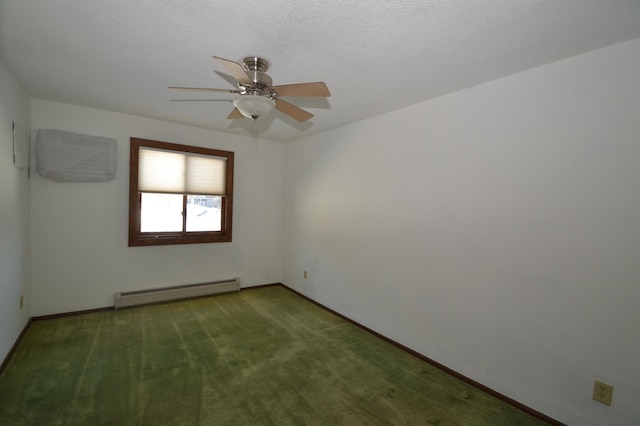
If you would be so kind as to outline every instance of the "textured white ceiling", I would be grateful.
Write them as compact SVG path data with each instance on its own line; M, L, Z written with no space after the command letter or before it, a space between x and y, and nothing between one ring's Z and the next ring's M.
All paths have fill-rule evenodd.
M213 0L0 0L0 59L33 97L144 116L240 134L254 134L251 120L227 120L234 95L170 92L168 86L232 88L229 78L211 57L215 55L237 61L252 55L264 57L272 64L269 73L276 85L325 80L333 96L327 99L289 98L291 102L316 115L307 123L297 123L277 111L256 123L261 138L286 141L334 128L497 78L605 46L640 37L640 0L419 0L389 1L247 0L240 2Z

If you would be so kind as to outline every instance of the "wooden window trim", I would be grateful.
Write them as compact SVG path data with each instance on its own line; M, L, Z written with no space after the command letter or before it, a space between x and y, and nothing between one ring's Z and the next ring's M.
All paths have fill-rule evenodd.
M156 141L137 138L130 138L130 174L129 197L129 247L138 246L146 246L207 243L232 242L233 200L234 152L201 147L182 145L173 143ZM141 195L138 191L138 156L140 147L148 147L190 153L208 155L226 158L226 194L222 197L221 212L221 230L208 232L176 232L146 233L140 232ZM186 193L183 197L186 201Z

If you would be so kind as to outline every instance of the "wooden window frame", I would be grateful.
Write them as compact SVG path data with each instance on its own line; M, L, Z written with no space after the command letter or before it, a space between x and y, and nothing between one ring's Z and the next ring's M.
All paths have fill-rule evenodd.
M136 138L130 138L130 157L129 214L129 247L138 246L147 246L228 242L232 240L234 156L234 152L207 148ZM138 190L138 177L139 151L140 147L147 147L172 151L214 156L226 158L226 190L221 202L221 231L196 232L186 232L183 220L183 232L141 232L141 196ZM186 202L186 196L191 194L183 194L183 207Z

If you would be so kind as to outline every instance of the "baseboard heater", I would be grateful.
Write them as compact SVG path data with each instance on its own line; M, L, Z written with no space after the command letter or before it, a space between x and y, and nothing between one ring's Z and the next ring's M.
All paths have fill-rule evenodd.
M188 298L205 296L236 291L240 291L241 287L239 277L235 279L195 284L191 284L176 286L126 292L116 292L114 295L114 305L116 310L123 307L135 306L168 301Z

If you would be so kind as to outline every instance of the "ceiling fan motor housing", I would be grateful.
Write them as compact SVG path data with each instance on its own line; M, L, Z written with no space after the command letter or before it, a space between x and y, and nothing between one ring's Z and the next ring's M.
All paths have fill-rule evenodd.
M247 57L243 59L243 64L246 72L259 90L270 95L274 95L270 89L272 85L272 79L266 72L269 67L269 63L265 59L257 57Z

